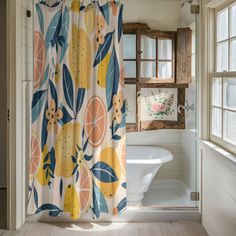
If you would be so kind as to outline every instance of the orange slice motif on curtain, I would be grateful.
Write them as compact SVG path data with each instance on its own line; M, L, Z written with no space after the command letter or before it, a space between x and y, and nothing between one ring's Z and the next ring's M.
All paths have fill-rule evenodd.
M41 157L41 153L40 148L39 141L35 135L33 134L32 133L31 142L31 156L29 166L29 173L31 177L34 177L37 172L40 163Z
M34 88L37 89L44 78L44 72L46 61L46 47L42 34L39 32L34 32Z
M89 143L93 146L96 147L100 145L104 138L106 132L107 120L106 108L101 98L97 96L95 96L90 99L86 108L85 115L85 130L86 134L89 139Z

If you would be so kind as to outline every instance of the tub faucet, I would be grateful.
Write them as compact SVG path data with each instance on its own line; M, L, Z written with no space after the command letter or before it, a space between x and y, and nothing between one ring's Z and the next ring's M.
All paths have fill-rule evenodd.
M185 100L185 105L179 105L178 108L178 112L180 115L181 111L181 110L190 111L188 110L193 111L194 111L194 104L189 105L189 104L188 100Z

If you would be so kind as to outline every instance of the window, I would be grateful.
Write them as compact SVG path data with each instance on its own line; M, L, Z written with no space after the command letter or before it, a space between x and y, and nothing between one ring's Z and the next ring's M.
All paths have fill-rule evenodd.
M236 141L236 2L222 9L216 11L216 28L216 32L215 63L215 72L212 73L211 78L211 140L217 143L235 153Z
M174 38L167 35L161 36L157 33L146 33L141 35L141 81L146 81L151 80L162 83L175 83L174 76Z
M124 71L126 108L127 131L151 130L156 129L177 129L181 129L185 128L185 116L184 112L178 113L178 105L184 105L185 97L185 89L190 82L191 72L191 51L191 36L189 28L184 28L179 31L167 32L152 30L145 24L137 23L126 23L123 25L124 31L123 51L124 57ZM186 72L186 75L180 82L176 72L177 70ZM178 55L181 57L179 65L176 59ZM179 41L179 47L177 46L176 41Z

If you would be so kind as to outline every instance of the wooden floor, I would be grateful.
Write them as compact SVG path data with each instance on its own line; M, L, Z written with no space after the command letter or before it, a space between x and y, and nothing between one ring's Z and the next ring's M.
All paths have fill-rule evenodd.
M28 223L24 225L21 229L16 232L12 231L0 231L0 236L60 236L208 236L204 229L200 223L190 222L185 222L181 223L174 222L172 223L100 223L102 224L94 223L66 224L56 224Z

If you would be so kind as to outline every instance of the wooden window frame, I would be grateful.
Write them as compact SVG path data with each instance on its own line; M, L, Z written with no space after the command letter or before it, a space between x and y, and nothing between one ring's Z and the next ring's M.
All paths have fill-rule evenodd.
M140 116L141 118L141 88L177 88L178 97L177 102L178 100L177 107L185 104L185 90L188 86L188 84L178 84L176 80L176 32L163 32L155 30L151 30L146 24L136 23L124 23L123 28L124 34L136 34L136 78L125 78L125 84L136 84L136 123L127 123L126 127L126 131L129 132L149 130L166 129L185 129L185 112L178 113L177 117L177 121L160 120L146 121L141 121ZM165 39L172 39L172 70L173 78L159 81L156 78L155 80L148 78L141 78L141 41L141 35L154 35L158 44L158 38ZM126 59L123 61L131 61ZM158 45L157 49L158 51ZM157 73L158 76L158 70Z
M210 82L209 93L210 97L209 101L210 101L209 111L210 115L209 120L210 141L235 154L236 154L235 147L236 149L236 145L225 138L224 131L225 128L224 123L224 111L230 110L229 111L235 112L235 110L233 109L229 109L226 107L224 107L224 79L236 78L236 71L231 71L230 68L230 42L231 40L236 38L236 36L232 37L231 38L230 31L230 8L231 6L236 4L236 2L234 1L228 1L214 9L212 16L212 22L213 22L212 26L213 30L212 29L214 42L213 51L214 51L210 59L213 65L213 69L210 73ZM217 41L217 14L221 12L228 7L228 35L227 39L223 40ZM218 72L217 69L217 45L220 43L228 41L228 71ZM222 97L221 106L219 106L213 105L213 100L212 96L213 90L213 80L214 78L218 78L221 80L222 84ZM221 122L221 128L222 128L220 137L214 134L213 133L213 127L212 120L213 108L217 108L221 110L222 119Z
M145 78L141 77L141 73L140 75L139 82L144 83L159 83L157 84L175 83L175 61L176 53L175 49L176 41L176 32L163 32L155 30L144 30L140 32L140 37L143 35L152 38L156 40L156 59L141 59L141 55L142 51L141 48L141 44L137 45L138 49L138 53L140 54L140 59L138 63L139 68L141 68L141 62L156 62L156 77L152 78ZM170 59L159 59L158 56L158 40L160 39L170 39L172 42L172 58ZM158 63L160 62L171 62L172 64L172 76L169 78L164 79L158 77ZM141 37L140 40L141 42Z

